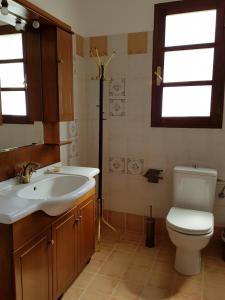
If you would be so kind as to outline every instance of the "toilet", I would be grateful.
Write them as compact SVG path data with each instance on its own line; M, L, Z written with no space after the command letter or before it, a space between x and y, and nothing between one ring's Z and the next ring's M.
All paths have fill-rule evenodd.
M168 214L166 220L167 231L171 240L176 247L175 269L180 273L184 275L197 275L201 270L201 251L209 242L214 230L214 221L213 210L217 178L217 171L212 169L202 168L196 168L181 166L174 167L173 188L173 205Z

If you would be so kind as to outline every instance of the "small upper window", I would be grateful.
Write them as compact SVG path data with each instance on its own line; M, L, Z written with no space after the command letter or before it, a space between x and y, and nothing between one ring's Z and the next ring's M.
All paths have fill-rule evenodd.
M154 50L153 57L152 122L152 126L161 127L205 127L218 128L222 127L224 88L224 26L224 5L215 4L215 1L208 1L205 5L203 1L199 0L197 5L196 1L159 4L155 6Z
M26 118L27 114L26 88L25 77L24 65L23 42L23 38L22 33L14 33L10 32L9 34L0 34L0 92L1 106L3 121L11 120L16 117L16 119L21 121Z

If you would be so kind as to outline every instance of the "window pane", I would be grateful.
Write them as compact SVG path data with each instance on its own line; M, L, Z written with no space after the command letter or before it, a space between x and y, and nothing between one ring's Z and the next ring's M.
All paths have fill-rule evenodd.
M8 64L0 64L0 86L3 88L24 87L24 67L23 63L10 63Z
M165 52L164 71L164 82L174 82L191 81L208 80L212 80L213 72L214 52L214 48L210 48L206 49L190 50L179 51L175 51Z
M0 35L0 60L11 59L22 59L23 57L23 51L22 38L22 34L20 33L18 34Z
M162 117L185 117L210 116L212 86L189 86L187 87L169 87L163 88Z
M210 43L216 42L215 41L216 17L216 10L210 10L206 11L186 13L170 15L166 16L166 24L165 45L166 47L173 46L193 44Z
M2 108L2 114L5 115L13 115L26 116L26 103L25 92L21 91L10 91L5 92L1 92Z

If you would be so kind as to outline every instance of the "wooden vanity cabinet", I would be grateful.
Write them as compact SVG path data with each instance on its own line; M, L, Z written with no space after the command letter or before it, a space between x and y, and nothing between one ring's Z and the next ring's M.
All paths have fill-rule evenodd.
M15 282L16 296L16 300L52 300L52 259L51 230L47 230L37 237L32 240L25 246L21 249L15 252L14 257Z
M51 217L40 211L36 212L13 224L9 225L0 224L0 231L1 237L5 240L0 240L0 300L58 300L66 291L91 258L94 252L95 236L95 221L94 217L95 197L94 189L75 202L72 209L60 216L55 217Z
M95 202L93 198L89 198L88 200L81 203L74 210L57 221L52 227L52 237L54 242L53 251L53 291L54 296L53 299L58 299L66 290L89 261L95 249L95 207Z
M54 26L43 26L41 32L41 46L42 68L42 84L44 108L44 121L47 122L70 121L74 119L73 90L73 60L72 33L63 30Z
M77 253L78 249L77 240L77 227L76 218L75 216L76 212L74 209L72 212L66 215L55 223L52 227L52 237L54 242L53 249L53 291L54 299L60 297L69 286L78 274L77 259Z
M91 256L94 251L95 245L95 237L94 239L95 233L95 203L90 198L90 200L83 203L79 205L78 210L78 216L79 220L78 227L78 243L79 247L78 256L78 271L80 272L84 267L90 259Z

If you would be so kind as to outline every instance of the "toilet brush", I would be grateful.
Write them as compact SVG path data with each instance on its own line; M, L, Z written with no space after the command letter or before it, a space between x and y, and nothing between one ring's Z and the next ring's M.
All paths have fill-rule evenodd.
M150 216L146 218L146 240L145 244L147 248L148 247L151 248L155 246L155 220L152 216L152 204L150 207Z

